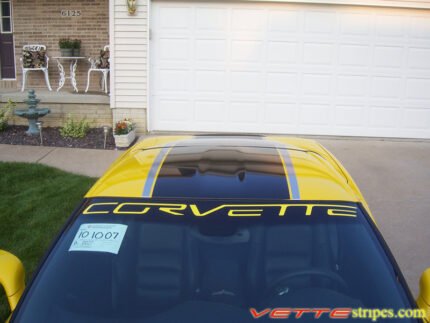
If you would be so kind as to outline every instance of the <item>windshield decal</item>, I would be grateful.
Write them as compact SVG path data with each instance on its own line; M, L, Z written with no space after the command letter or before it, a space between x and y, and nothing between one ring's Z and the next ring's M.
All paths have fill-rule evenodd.
M68 251L106 252L114 254L118 254L120 248L127 229L127 225L120 224L98 223L87 223L80 226Z
M190 215L196 217L213 217L218 215L222 215L230 217L259 217L263 216L267 213L274 214L279 217L288 216L288 212L293 210L301 212L305 216L311 216L322 210L322 214L329 216L346 217L357 217L357 206L331 203L297 203L291 204L287 203L251 204L219 204L203 207L195 203L188 204L180 203L164 203L142 202L100 202L91 204L82 213L86 215L93 214L102 214L125 215L129 214L142 215L148 215L154 213L173 216L185 216Z

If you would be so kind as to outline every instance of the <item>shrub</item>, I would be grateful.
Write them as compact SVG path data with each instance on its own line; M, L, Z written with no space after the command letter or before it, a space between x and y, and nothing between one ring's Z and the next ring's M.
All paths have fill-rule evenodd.
M9 99L7 103L2 107L0 107L0 131L1 131L5 130L8 125L8 121L10 118L12 111L16 105L16 103Z
M61 137L81 138L85 137L87 133L90 128L90 124L85 118L76 121L69 115L66 120L66 121L63 126L60 130Z
M62 49L66 49L73 48L73 41L72 41L68 38L63 38L59 40L59 48Z
M75 39L72 41L72 45L74 49L80 49L81 47L81 40L77 39Z

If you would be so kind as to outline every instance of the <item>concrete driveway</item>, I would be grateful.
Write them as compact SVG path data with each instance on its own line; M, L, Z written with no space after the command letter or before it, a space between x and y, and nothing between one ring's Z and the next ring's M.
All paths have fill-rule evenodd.
M317 139L340 160L354 178L368 202L374 216L383 235L401 268L415 297L418 292L418 286L420 275L430 264L430 142L393 141L350 139Z

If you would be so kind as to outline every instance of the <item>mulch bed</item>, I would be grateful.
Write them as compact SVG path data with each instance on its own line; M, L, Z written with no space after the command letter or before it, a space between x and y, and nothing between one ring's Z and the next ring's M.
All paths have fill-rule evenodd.
M59 128L55 127L44 127L42 131L43 137L43 145L48 146L78 148L103 149L104 141L103 128L94 128L90 129L85 138L64 138L60 135ZM29 128L26 126L8 126L7 129L0 133L0 144L25 145L31 145L40 146L40 135L32 136L28 135L24 132ZM115 149L115 144L111 129L110 130L107 136L106 149Z

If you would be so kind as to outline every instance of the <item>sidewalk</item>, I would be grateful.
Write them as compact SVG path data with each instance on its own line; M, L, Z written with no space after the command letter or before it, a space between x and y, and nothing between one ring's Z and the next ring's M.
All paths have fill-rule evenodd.
M94 177L100 177L107 169L117 157L121 155L124 151L89 149L68 148L35 146L10 145L4 144L0 144L0 161L11 162L18 162L39 163L58 168L72 173Z

